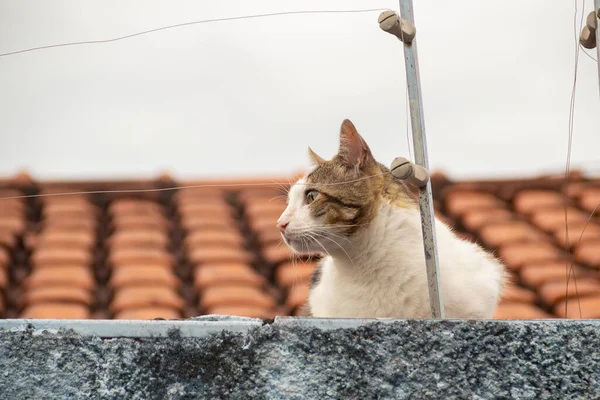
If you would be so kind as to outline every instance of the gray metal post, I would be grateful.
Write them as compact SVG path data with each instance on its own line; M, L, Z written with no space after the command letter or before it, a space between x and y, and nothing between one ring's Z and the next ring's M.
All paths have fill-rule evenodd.
M599 88L600 90L600 0L595 0L595 5L594 9L596 17L596 28L595 32L596 38L597 64L598 70Z
M401 20L397 22L397 16L390 12L382 13L379 22L382 29L400 38L403 42L411 118L415 163L428 171L428 158L421 91L417 48L414 38L415 34L413 9L412 0L400 0ZM419 203L422 225L423 240L428 281L431 312L433 318L444 318L443 302L440 281L439 267L431 185L429 178L419 186ZM403 164L397 159L393 165Z

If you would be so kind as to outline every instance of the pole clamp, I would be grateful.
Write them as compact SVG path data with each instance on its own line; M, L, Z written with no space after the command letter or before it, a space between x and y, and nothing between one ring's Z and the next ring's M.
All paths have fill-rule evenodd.
M381 13L378 19L379 25L382 30L395 36L405 44L410 45L416 36L416 27L412 22L405 19L400 18L396 12L391 10L389 10Z
M402 157L398 157L393 160L390 169L393 176L398 179L403 180L412 185L419 188L424 188L429 180L429 172L423 167L413 163L407 159Z

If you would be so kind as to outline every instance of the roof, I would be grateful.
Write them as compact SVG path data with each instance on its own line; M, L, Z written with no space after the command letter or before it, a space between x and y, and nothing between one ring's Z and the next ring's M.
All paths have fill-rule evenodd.
M145 181L65 182L34 181L24 173L0 182L0 197L108 190L113 192L0 200L0 315L4 318L121 319L184 318L208 314L236 315L263 318L298 314L308 295L308 280L317 260L305 259L292 263L290 251L280 241L274 224L286 204L281 190L274 186L234 186L238 183L255 184L291 181L288 176L284 179L177 182L167 175ZM432 174L436 214L464 237L478 242L501 257L511 273L511 286L506 292L495 317L501 319L531 319L564 317L568 302L567 317L600 318L600 229L595 208L600 201L600 179L586 177L574 172L566 185L563 177L550 176L518 180L453 182L442 174ZM567 290L566 275L569 259L564 250L566 244L574 255L574 264ZM569 236L566 240L563 191L567 196ZM155 191L148 190L203 184L211 187Z

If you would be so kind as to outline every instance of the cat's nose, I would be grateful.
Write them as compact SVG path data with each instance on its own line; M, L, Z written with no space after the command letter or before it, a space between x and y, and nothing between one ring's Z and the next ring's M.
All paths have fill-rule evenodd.
M284 233L287 226L288 226L289 222L289 221L286 222L282 221L278 221L276 225L277 225L277 228L281 231L279 232Z

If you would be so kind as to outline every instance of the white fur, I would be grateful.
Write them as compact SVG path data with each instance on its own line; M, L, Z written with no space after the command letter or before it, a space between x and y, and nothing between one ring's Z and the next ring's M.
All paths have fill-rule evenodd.
M315 221L310 214L304 198L304 180L300 180L290 191L287 207L279 221L289 222L283 239L297 252L320 252L324 254L320 282L310 291L309 302L311 312L314 317L354 317L427 318L431 317L419 210L399 208L388 203L382 205L373 221L348 239L336 232L337 228L325 229L322 221ZM458 238L446 225L436 219L436 226L442 293L446 318L490 318L494 312L505 281L504 267L475 244Z

